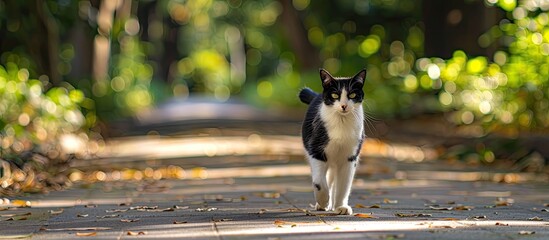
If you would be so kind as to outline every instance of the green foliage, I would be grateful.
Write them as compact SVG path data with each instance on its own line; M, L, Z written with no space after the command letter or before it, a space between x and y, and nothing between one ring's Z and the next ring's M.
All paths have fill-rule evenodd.
M0 66L0 132L1 152L4 157L10 154L16 154L31 150L41 152L55 158L61 150L62 138L70 136L87 139L87 129L95 124L95 116L93 112L93 101L85 97L81 91L67 84L63 87L57 87L48 89L44 87L49 83L36 79L30 79L28 70L24 68L19 68L15 63L9 62L4 66Z
M122 36L119 45L119 52L113 55L112 62L113 63L110 67L110 77L106 79L96 79L92 87L93 98L98 102L98 115L104 119L113 119L119 117L129 116L147 108L150 108L154 103L155 98L151 86L151 82L153 75L153 68L146 60L141 42L134 36Z
M437 82L430 88L437 90L439 101L445 111L453 111L453 121L459 124L483 123L490 129L506 127L513 129L541 129L549 127L549 60L549 18L546 10L528 6L528 2L521 3L515 8L515 1L499 1L498 5L504 9L511 12L512 19L502 21L499 25L491 29L488 34L496 35L495 40L500 39L502 44L507 44L506 51L497 51L491 61L486 57L482 56L471 58L461 51L455 52L452 58L447 60L435 59L419 59L417 64L419 72L418 78L423 78Z

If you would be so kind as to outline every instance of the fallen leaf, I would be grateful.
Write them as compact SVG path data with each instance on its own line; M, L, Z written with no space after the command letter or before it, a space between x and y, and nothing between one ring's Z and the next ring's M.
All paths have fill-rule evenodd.
M390 200L392 199L385 198L383 201L383 203L390 204L397 204L398 202L398 200Z
M513 204L514 203L514 199L510 198L500 198L502 197L496 199L498 200L495 201L495 205L498 206L509 206Z
M547 209L541 209L541 212L549 212L549 210Z
M87 217L90 215L88 214L77 214L77 217Z
M185 209L189 209L189 206L180 206L174 205L173 208L174 209L180 210Z
M146 232L142 231L136 232L132 231L128 231L127 234L128 235L133 236L142 235L146 235Z
M290 222L281 220L275 220L274 223L277 227L283 227L285 225L290 225L290 227L296 227L297 225L298 224L294 222Z
M531 235L535 234L535 231L529 231L521 230L523 231L519 231L519 235Z
M543 221L543 219L539 217L535 216L536 217L528 218L529 221Z
M496 222L495 225L500 226L508 226L510 225L506 223Z
M130 210L134 210L141 211L151 210L158 209L158 206L137 206L133 207L130 207Z
M139 219L122 219L119 221L124 222L137 222L141 220Z
M86 236L84 237L91 236L96 236L97 234L97 232L76 232L76 236Z
M456 226L444 225L430 225L429 228L436 228L434 229L439 228L452 228L450 229L456 228Z
M120 203L119 206L127 206L131 205L131 203Z
M165 212L176 211L172 208L165 208L163 209L155 209L145 210L148 212Z
M84 206L86 207L84 208L95 208L98 206L95 204L88 204Z
M232 219L222 218L224 219L212 219L213 222L221 222L232 221Z
M173 221L173 224L182 224L189 223L187 221Z
M50 213L52 215L58 215L62 213L63 213L64 209L61 209L56 211L54 210L49 210L48 213Z
M396 213L395 216L400 217L432 217L432 214L425 214L421 213L413 214L400 213Z
M105 210L106 213L115 213L122 212L126 212L130 209L111 209L109 210Z
M101 216L97 216L97 218L115 218L121 216L117 214L112 214L114 215L107 215Z
M448 210L448 211L453 209L453 207L442 207L430 206L429 208L432 210Z
M20 200L15 200L11 201L12 205L18 207L24 208L25 207L31 207L32 203L30 201Z
M9 218L4 221L12 221L16 220L12 217Z
M405 234L383 234L385 235L381 235L380 234L379 239L384 239L388 240L393 239L400 239L405 237Z
M256 213L259 215L263 214L269 210L266 209L260 209L260 211Z
M217 210L217 208L213 207L209 208L198 208L194 211L201 212L208 212Z
M475 208L472 206L459 205L454 208L456 210L465 211L469 211Z
M477 220L483 219L487 219L487 217L483 215L479 215L481 216L474 216L470 218Z
M259 196L263 198L280 198L280 193L276 192L265 192L257 194Z
M28 216L33 214L30 212L26 212L28 213L12 214L1 214L0 217L11 217L24 216Z
M374 216L371 214L358 213L354 215L355 217L364 218L379 218L375 216Z

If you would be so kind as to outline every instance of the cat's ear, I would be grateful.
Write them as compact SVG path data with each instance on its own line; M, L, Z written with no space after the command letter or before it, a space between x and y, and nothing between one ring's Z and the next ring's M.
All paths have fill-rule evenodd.
M364 82L366 75L366 69L362 69L361 71L356 74L353 78L353 81L359 82L360 84L364 84Z
M329 72L324 69L321 68L320 71L320 76L322 83L323 86L327 86L330 85L331 82L335 80L334 79Z

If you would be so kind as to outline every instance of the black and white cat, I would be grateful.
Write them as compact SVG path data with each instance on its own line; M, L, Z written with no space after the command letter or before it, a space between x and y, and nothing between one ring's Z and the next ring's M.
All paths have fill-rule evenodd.
M316 203L316 210L332 210L341 215L352 215L352 208L348 205L348 201L361 147L365 136L364 131L364 116L362 104L364 94L363 87L366 71L362 70L353 77L333 77L325 69L320 69L320 77L322 81L323 91L320 95L308 88L304 88L299 94L300 101L309 105L302 127L302 136L307 158L310 163Z

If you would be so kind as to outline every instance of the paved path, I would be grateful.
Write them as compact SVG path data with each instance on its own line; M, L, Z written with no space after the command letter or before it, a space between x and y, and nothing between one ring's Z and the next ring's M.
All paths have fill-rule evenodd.
M350 201L357 216L335 216L327 212L312 211L313 197L309 181L308 168L300 161L262 163L260 167L253 168L254 160L250 159L246 177L239 177L240 171L244 173L247 167L217 169L213 163L204 172L211 171L217 174L205 179L172 179L152 181L108 181L91 184L78 183L69 190L25 197L12 198L9 205L0 205L0 238L63 239L153 239L162 238L185 239L549 239L549 205L549 185L540 183L505 184L486 181L452 181L419 176L397 180L392 176L406 174L410 165L400 163L393 160L366 160L362 166L386 164L391 169L382 174L361 174L357 176ZM219 158L219 166L227 166L226 158ZM31 207L12 207L27 202L31 203ZM275 170L276 175L264 175ZM286 167L288 171L280 171Z

